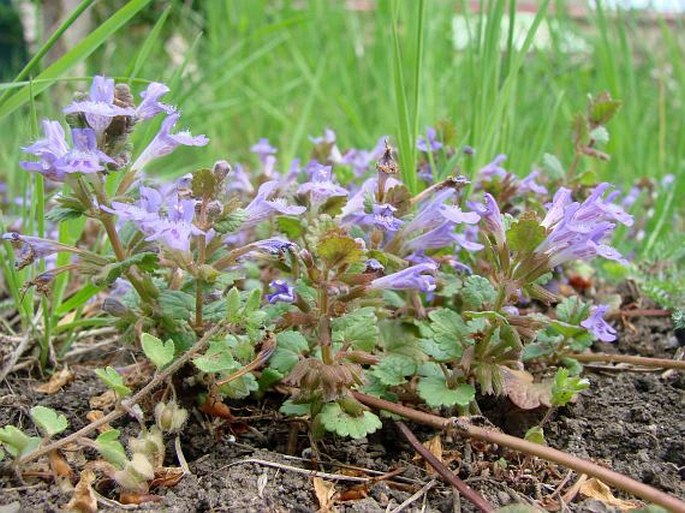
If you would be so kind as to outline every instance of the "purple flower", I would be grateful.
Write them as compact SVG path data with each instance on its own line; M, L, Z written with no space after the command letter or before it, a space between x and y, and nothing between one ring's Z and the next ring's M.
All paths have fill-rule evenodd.
M504 154L500 154L491 162L481 169L478 173L478 177L480 181L491 181L495 177L502 179L507 175L507 171L499 165L508 157Z
M134 109L129 107L121 107L114 104L114 80L102 76L96 75L93 79L88 100L80 101L75 101L63 109L64 114L83 113L89 126L94 130L99 139L111 123L114 117L123 116L134 116L136 113Z
M376 273L384 271L385 268L377 259L371 258L365 261L365 273Z
M545 187L539 184L535 181L538 177L540 173L538 170L533 170L529 175L521 180L518 185L518 192L521 194L528 193L528 192L541 195L545 195L549 192Z
M229 191L239 191L248 194L254 193L254 188L251 182L249 174L246 172L241 164L236 164L233 168L233 172L229 178L227 187Z
M17 269L20 270L33 263L36 259L48 257L60 251L64 251L70 248L52 240L37 237L22 235L15 232L10 232L2 234L2 239L10 242L14 248L20 249L16 256L16 260L15 264Z
M627 195L621 200L621 208L628 209L632 207L640 196L641 190L638 186L633 186L629 191Z
M194 136L188 131L183 131L173 134L170 132L180 117L180 113L174 112L165 118L158 133L133 164L131 169L140 170L151 161L155 159L170 154L177 147L181 145L192 146L205 146L209 141L205 135Z
M316 137L308 136L311 142L317 145L325 143L326 144L332 145L336 143L336 134L333 130L326 128L322 137Z
M204 233L189 222L181 221L173 221L167 218L161 218L152 223L147 223L147 227L152 233L144 240L151 241L159 240L170 249L180 251L186 253L190 250L190 243L192 235L199 235Z
M476 204L475 207L476 212L480 215L488 232L493 235L498 246L503 246L505 241L504 227L502 221L502 217L498 206L493 196L486 192L484 196L485 201L484 204Z
M358 223L363 226L373 226L387 232L397 232L403 224L403 221L395 217L394 214L398 209L390 204L374 204L372 213L366 214L359 219Z
M19 164L26 170L38 172L52 181L63 182L67 174L78 172L93 173L104 169L102 163L113 163L115 161L97 148L95 135L92 129L88 128L72 130L73 149L69 147L65 139L65 133L59 122L55 121L43 120L44 138L23 149L26 153L33 154L41 160L37 162L23 161Z
M309 194L311 204L320 204L324 202L329 198L335 196L349 196L349 191L333 182L331 166L325 166L314 163L307 166L307 170L311 170L311 180L300 185L296 193L304 195Z
M390 289L394 290L417 289L422 292L432 292L436 287L435 279L432 273L436 272L438 266L433 263L422 263L407 268L401 271L373 280L369 287L376 290L386 290Z
M160 97L168 93L171 90L164 84L156 82L152 82L148 86L145 91L140 93L142 100L136 109L135 113L137 118L143 120L149 119L161 112L171 114L175 111L175 107L159 102Z
M140 186L140 199L135 204L113 201L110 208L102 204L100 207L103 211L116 215L120 220L127 221L132 221L142 226L147 222L153 222L160 217L158 215L162 202L162 196L158 190L149 187Z
M269 144L268 138L261 138L258 142L251 147L250 151L258 155L260 161L265 162L266 158L267 157L276 153L277 153L277 149Z
M616 335L617 331L604 320L604 316L608 309L608 305L600 305L596 306L592 306L588 318L581 322L580 325L588 330L596 338L603 342L611 342L616 340Z
M361 218L366 215L364 208L367 197L374 196L378 185L378 178L375 176L364 181L359 190L348 199L340 214L343 224L349 224L358 223ZM384 185L385 192L401 183L396 179L389 176Z
M254 246L261 250L274 255L278 255L282 254L291 249L297 247L294 243L284 240L276 238L271 238L269 239L265 239L255 242Z
M442 148L443 144L436 140L437 132L434 128L430 127L426 129L426 137L419 137L416 144L418 150L427 153L436 151Z
M274 289L274 293L268 294L266 296L267 300L270 304L274 304L278 302L292 303L295 298L294 288L285 281L283 280L275 280L270 283L270 287Z
M268 199L278 190L279 182L275 180L263 183L260 187L255 197L245 208L246 220L243 225L243 228L252 227L267 219L275 214L292 215L297 216L305 212L306 208L302 206L288 205L285 199L281 198Z
M626 264L626 260L613 248L603 243L612 234L616 227L615 220L629 226L633 223L632 217L619 206L611 202L615 195L604 198L604 193L610 185L604 183L598 185L583 203L573 202L570 197L570 191L563 189L557 192L545 218L541 225L548 229L548 236L536 249L536 253L545 253L549 258L549 266L554 267L570 260L577 259L589 260L597 255Z

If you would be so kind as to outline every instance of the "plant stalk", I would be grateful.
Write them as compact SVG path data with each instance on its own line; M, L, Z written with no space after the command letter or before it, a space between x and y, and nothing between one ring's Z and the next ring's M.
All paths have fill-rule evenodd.
M502 446L552 462L572 469L580 473L595 477L608 485L618 488L641 498L649 502L657 504L672 512L679 513L685 513L685 502L675 497L612 470L552 448L534 443L496 431L472 425L466 417L445 418L423 412L398 404L357 392L353 392L354 397L367 406L392 412L419 423L431 426L438 429L454 429L460 434L467 437L482 440Z
M580 362L630 363L629 364L658 368L667 368L672 369L685 370L685 361L681 360L676 360L665 358L654 358L630 355L618 354L594 353L573 353L565 356L575 359Z

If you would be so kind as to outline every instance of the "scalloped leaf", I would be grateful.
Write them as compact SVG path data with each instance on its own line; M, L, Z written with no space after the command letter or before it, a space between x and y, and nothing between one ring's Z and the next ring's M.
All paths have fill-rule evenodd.
M119 469L123 469L128 461L125 450L119 439L120 431L116 429L110 429L100 434L95 440L96 447L101 456L107 461L115 466Z
M159 338L147 333L143 333L141 337L141 346L147 358L154 364L157 369L161 369L173 360L175 351L175 346L172 340L167 340L166 342L162 342Z
M269 367L287 375L292 370L298 361L300 356L309 350L309 345L306 339L301 333L293 331L287 331L279 333L276 337L277 347L269 361Z
M32 419L36 425L44 435L49 438L64 431L69 425L68 421L65 415L61 414L50 408L40 405L38 405L31 408L30 413Z
M194 358L193 363L200 371L208 373L215 373L232 370L238 365L234 359L229 344L224 340L215 340L210 342L209 347L204 355Z
M378 325L378 320L372 307L363 307L341 317L336 318L332 320L332 340L361 350L370 352L374 350L380 333Z
M341 407L337 402L325 404L318 418L327 431L335 433L341 436L349 436L353 438L362 438L369 434L374 432L382 427L382 423L378 416L371 412L365 410L361 415L355 417L343 411Z
M113 367L109 366L104 369L96 369L95 373L107 387L114 391L119 397L125 397L131 394L131 389L124 385L123 378Z
M381 384L388 386L393 386L405 383L407 377L415 374L417 367L416 362L410 358L406 356L398 354L393 354L383 357L381 361L371 369L370 374L377 378Z
M425 401L427 405L433 408L458 405L464 407L468 405L475 397L475 391L474 387L468 384L461 384L453 389L449 388L444 377L440 376L427 376L420 379L417 389L419 396Z
M41 443L41 437L29 436L19 429L13 426L9 425L0 429L0 441L4 444L7 451L13 458L19 458L31 453L39 447Z

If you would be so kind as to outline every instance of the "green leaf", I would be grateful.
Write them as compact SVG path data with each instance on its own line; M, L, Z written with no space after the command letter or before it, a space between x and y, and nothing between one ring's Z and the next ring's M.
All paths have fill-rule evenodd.
M248 294L243 310L243 316L247 316L256 311L260 308L262 295L262 291L258 288L253 288Z
M541 426L534 426L527 430L524 436L524 439L530 442L541 445L547 445L544 437L544 432Z
M461 292L465 310L473 310L486 309L485 306L494 304L496 297L496 292L492 284L484 277L476 275L472 275L465 280L463 288Z
M543 154L542 164L543 168L546 172L549 177L554 180L563 180L565 176L565 171L562 164L556 156L548 153Z
M327 431L335 433L341 436L349 436L353 438L361 438L381 428L382 424L378 416L368 411L363 411L361 415L357 416L353 416L343 411L340 405L336 402L325 405L318 417L320 421Z
M509 246L514 250L523 253L531 253L546 237L546 231L544 227L540 226L538 219L529 217L521 217L511 225L506 235Z
M49 211L45 214L46 219L56 224L69 220L78 218L83 215L83 210L74 208L66 207L54 207Z
M241 302L240 293L236 287L232 287L226 296L226 319L230 322L235 323L239 321L240 317L240 310Z
M289 399L283 403L279 409L279 412L285 415L290 416L306 416L310 415L310 408L311 408L309 403L296 403Z
M8 453L15 458L19 458L29 454L35 450L40 446L41 441L41 437L30 437L14 426L9 425L0 429L0 440L5 446Z
M309 350L309 345L306 339L301 333L293 331L287 331L279 333L276 337L277 347L269 361L270 368L275 369L284 374L288 374L294 367L298 361L300 356Z
M162 341L156 337L147 333L143 333L141 337L141 342L142 348L146 356L159 370L172 361L174 357L175 346L172 340Z
M428 324L423 323L419 325L423 339L419 342L422 349L429 355L441 361L446 361L456 359L462 355L464 347L470 343L468 336L469 335L467 327L460 315L452 310L442 308L433 311L428 314L429 318L432 322Z
M218 233L224 234L234 232L238 230L246 220L247 216L246 212L242 209L238 209L223 216L215 223L214 228Z
M116 429L111 429L102 433L94 440L98 451L104 459L118 468L123 469L128 461L125 450L119 439L120 431Z
M569 370L565 368L559 368L556 372L552 386L552 394L551 401L552 405L557 407L566 405L573 399L576 394L585 389L589 388L590 384L588 380L577 376L570 376Z
M258 390L259 385L255 377L252 373L248 373L223 385L219 389L220 393L233 399L242 399L250 395L251 392Z
M158 303L161 310L164 315L174 320L181 321L190 319L195 309L195 298L190 294L177 290L167 290L160 291Z
M114 391L119 397L125 397L131 394L131 389L124 385L123 378L113 367L109 366L104 369L96 369L95 373L107 387Z
M69 425L67 418L63 415L58 413L53 409L38 405L31 408L30 413L32 420L45 436L49 438L64 431Z
M578 325L582 320L586 319L589 313L590 306L582 301L578 296L572 296L564 299L555 309L556 316L559 321L573 325Z
M276 218L276 225L277 229L285 235L291 240L295 240L302 236L304 232L304 228L302 224L302 221L298 218L286 216L280 216Z
M341 317L336 318L332 320L332 340L357 349L370 352L374 350L379 336L378 320L372 307L363 307Z
M444 377L440 376L427 376L420 379L417 389L419 396L425 401L427 405L433 408L458 405L465 407L475 398L475 390L470 384L461 384L453 389L449 388Z
M417 364L410 358L406 356L397 354L392 354L382 358L380 362L371 369L370 374L377 378L383 385L390 386L400 385L406 382L406 377L413 375L417 369Z
M213 198L217 193L217 179L212 170L207 168L203 168L193 172L191 184L191 189L194 197L199 198Z
M359 246L355 240L349 237L335 235L333 236L324 236L319 244L317 248L317 254L324 262L329 269L333 269L345 265L361 262L364 256L363 250Z
M234 359L232 355L231 349L226 340L214 340L210 342L209 347L205 354L193 359L193 363L200 371L208 373L216 373L235 369L238 364Z
M275 384L281 381L285 376L280 372L275 369L271 368L267 368L262 370L261 374L258 380L258 390L262 393L267 391Z
M610 121L620 109L622 104L620 100L613 100L608 92L603 92L591 100L589 119L594 125L604 125Z

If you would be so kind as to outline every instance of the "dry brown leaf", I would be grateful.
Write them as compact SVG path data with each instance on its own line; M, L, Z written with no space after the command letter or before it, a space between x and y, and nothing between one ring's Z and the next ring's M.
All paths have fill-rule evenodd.
M95 479L95 475L93 471L86 469L81 472L79 481L74 490L74 493L71 499L64 509L65 512L74 513L93 513L97 512L97 500L92 485Z
M589 498L598 500L606 504L616 507L622 511L626 511L637 508L642 504L637 501L620 499L615 497L608 486L601 481L593 477L582 483L579 490L581 495Z
M142 493L122 490L119 497L119 502L122 504L132 504L139 505L144 503L153 502L159 502L163 499L159 496L155 495L146 493Z
M86 415L86 417L91 423L100 419L105 415L103 411L95 409L89 411ZM113 429L109 423L105 424L101 425L96 429L101 433L103 433L112 429Z
M150 487L165 487L169 488L177 485L184 475L184 470L180 467L161 467L155 470L155 478L150 482Z
M534 378L529 372L501 367L504 376L505 386L505 393L514 404L520 408L526 410L534 409L542 405L549 407L551 394L551 381L539 383L534 383Z
M97 410L102 410L107 409L115 405L117 398L115 392L112 390L108 390L103 393L97 396L95 396L89 399L89 404L90 408Z
M50 395L54 394L61 390L67 384L74 380L74 374L67 366L52 375L48 382L41 384L33 389L37 392Z
M326 481L318 477L313 477L313 482L315 494L320 506L319 512L324 513L335 512L336 510L334 506L334 500L336 493L335 487L333 483Z
M354 486L340 493L337 499L342 502L351 501L355 501L363 499L368 497L369 491L369 484L365 483L358 485Z
M444 463L443 456L443 449L440 435L436 435L436 436L426 441L422 445L429 450L431 454L435 456L438 460ZM435 470L428 462L424 462L426 470L429 475L435 475ZM413 460L419 461L424 459L418 454L414 456Z

